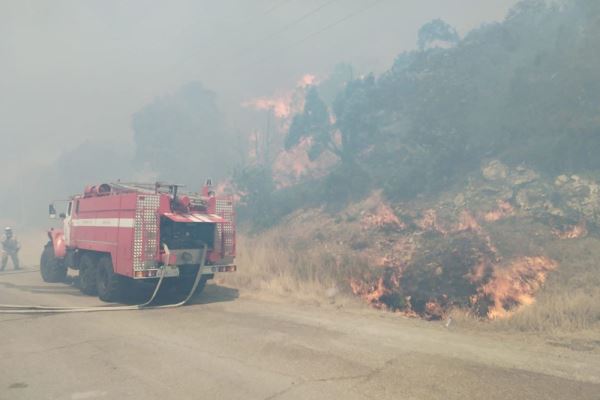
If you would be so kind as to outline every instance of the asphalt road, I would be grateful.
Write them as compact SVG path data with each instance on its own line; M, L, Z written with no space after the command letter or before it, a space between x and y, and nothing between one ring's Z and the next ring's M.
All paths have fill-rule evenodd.
M377 312L267 302L240 296L237 290L210 285L195 304L176 309L77 314L36 315L0 315L0 399L380 399L600 399L600 341L574 346L529 336L520 337L467 331L438 323L429 323ZM36 273L0 274L0 304L91 305L100 304L96 299L80 295L78 289L62 284L44 284Z

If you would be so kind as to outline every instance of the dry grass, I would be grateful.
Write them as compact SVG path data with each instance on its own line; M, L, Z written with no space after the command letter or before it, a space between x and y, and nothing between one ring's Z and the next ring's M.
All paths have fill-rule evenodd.
M597 343L600 338L600 290L596 289L589 292L578 291L573 293L556 293L542 292L538 297L537 301L532 305L524 307L509 318L490 321L474 317L467 310L453 309L450 315L455 324L464 328L494 332L518 332L540 334L544 336L577 338L588 337L594 339Z
M588 291L580 290L570 292L566 290L562 292L542 292L534 305L522 309L509 319L495 322L498 326L525 331L549 332L564 331L573 331L591 329L598 326L600 319L600 289L596 288Z
M359 253L377 254L377 242L385 239L386 235L376 239L361 234L359 222L305 209L278 226L255 236L240 235L238 246L238 272L227 276L224 283L249 291L276 295L287 299L331 302L333 297L337 302L353 297L349 285L350 277L359 277L369 270L366 261L358 258ZM456 323L474 328L555 334L567 334L583 332L600 332L600 238L591 235L585 238L560 240L544 231L544 226L534 224L527 220L514 219L509 223L498 224L493 240L508 258L524 255L545 255L557 261L559 266L556 270L549 273L546 281L532 305L524 306L510 318L492 321L484 321L471 317L465 310L455 310L450 314ZM362 251L352 251L356 238L367 240Z
M312 240L302 241L296 234L294 241L290 239L289 228L282 226L256 236L239 235L237 247L238 256L236 260L238 271L225 277L224 283L251 291L260 291L301 300L326 300L330 302L349 296L348 280L352 271L361 267L357 262L340 255L343 251L334 244Z
M550 274L544 287L536 297L536 301L533 305L523 308L508 320L494 322L499 326L524 331L550 332L587 330L600 327L600 239L592 237L582 239L557 240L547 244L547 250L548 255L559 262L559 268Z
M600 337L600 268L597 263L600 258L600 239L593 237L588 237L583 239L563 240L557 240L546 243L545 252L551 257L559 262L559 268L549 274L547 282L537 295L533 304L522 308L509 318L486 322L476 319L463 310L454 310L451 315L456 322L466 327L475 328L488 328L496 331L503 330L540 333L554 335L567 335L589 333L594 337Z

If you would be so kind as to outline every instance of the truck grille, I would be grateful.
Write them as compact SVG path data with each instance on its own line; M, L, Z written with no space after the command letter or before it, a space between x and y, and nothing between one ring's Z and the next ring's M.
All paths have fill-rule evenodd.
M217 224L217 237L215 245L215 249L222 249L224 255L235 255L235 232L234 225L235 217L232 199L228 198L216 199L216 213L221 217L227 221L227 222Z
M133 265L134 271L155 267L154 259L158 248L158 210L160 202L160 196L156 195L144 195L138 197L135 217L134 232L133 255Z

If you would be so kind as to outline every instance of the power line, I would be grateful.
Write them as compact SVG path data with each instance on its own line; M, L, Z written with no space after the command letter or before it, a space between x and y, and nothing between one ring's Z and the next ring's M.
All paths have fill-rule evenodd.
M252 21L270 14L279 8L296 0L281 0L272 5L268 8L255 16L251 16L238 23L238 28L246 26ZM165 68L164 71L165 72L176 70L184 65L189 62L190 59L207 49L203 48L198 50L193 51L185 56L185 58L178 63L174 64ZM188 30L188 29L195 24L189 24L182 29L181 32Z
M316 14L321 10L326 7L340 0L329 0L317 7L309 11L290 23L260 39L238 52L233 53L226 59L229 61L247 54L253 50L259 45L266 42L270 39L290 29L299 24L303 21Z
M376 0L371 3L355 11L350 13L326 26L319 30L314 32L291 44L283 48L279 51L258 60L258 62L262 62L267 61L277 54L282 53L300 45L312 38L333 28L358 15L367 11L385 0Z
M282 6L295 0L283 0L276 3L265 10L259 14L255 16L251 16L240 23L240 25L245 25L249 22L254 20L257 18L263 17L268 15L272 13Z
M301 22L310 17L318 12L322 9L340 0L329 0L312 10L308 12L292 22L278 30L270 34L259 41L261 43L271 38L284 32L297 25Z
M294 0L284 0L280 2L275 4L275 5L264 11L265 12L261 15L263 16L267 15L271 13L283 5L292 1Z
M347 14L343 17L337 20L291 44L276 51L255 61L261 63L269 60L280 54L290 50L302 44L310 39L323 33L337 26L358 15L367 11L385 0L375 0L367 5ZM340 0L329 0L306 13L292 22L267 36L256 43L261 43L278 34L287 30L303 21L329 5ZM176 69L187 63L193 57L201 51L197 51L187 55L186 59L177 64L166 69L166 71ZM278 8L294 0L283 0L263 12L262 15L266 15ZM231 55L230 59L241 57L249 51L243 51Z

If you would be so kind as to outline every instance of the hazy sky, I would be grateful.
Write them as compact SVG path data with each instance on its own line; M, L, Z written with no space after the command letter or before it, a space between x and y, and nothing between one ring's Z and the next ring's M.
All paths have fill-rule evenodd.
M337 63L343 61L352 63L361 71L381 71L389 66L397 54L415 46L417 29L433 18L442 18L458 29L461 35L482 23L501 19L516 0L183 0L176 1L124 0L54 0L50 1L0 0L0 136L4 159L21 166L36 160L50 160L57 157L63 149L70 149L85 140L108 141L122 147L131 147L131 115L153 98L173 91L182 84L197 79L216 92L225 108L233 108L244 100L290 86L305 72L323 76Z

